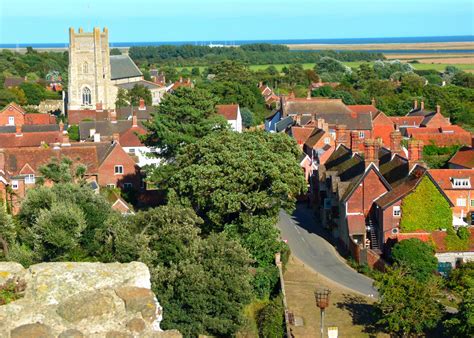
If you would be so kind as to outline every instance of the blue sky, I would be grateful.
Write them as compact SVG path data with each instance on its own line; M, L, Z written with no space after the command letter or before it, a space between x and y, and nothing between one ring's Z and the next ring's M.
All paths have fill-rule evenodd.
M0 43L68 42L68 27L82 27L89 32L93 26L109 27L110 42L147 41L194 41L278 39L341 38L429 36L474 35L474 0L269 0L73 0L18 0L14 1L0 0Z

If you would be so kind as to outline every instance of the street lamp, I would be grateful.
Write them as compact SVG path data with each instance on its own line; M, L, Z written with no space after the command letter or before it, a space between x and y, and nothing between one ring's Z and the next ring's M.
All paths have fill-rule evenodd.
M328 288L323 288L316 291L315 292L315 298L317 307L320 308L321 312L321 337L323 338L324 336L324 318L325 310L329 305L329 296L331 292Z

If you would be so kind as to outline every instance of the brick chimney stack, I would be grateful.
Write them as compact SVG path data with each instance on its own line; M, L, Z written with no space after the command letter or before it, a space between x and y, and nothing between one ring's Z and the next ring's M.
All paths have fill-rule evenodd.
M62 142L61 146L71 146L68 133L67 132L63 134L62 138Z
M295 120L298 125L301 126L301 114L296 114L294 117Z
M364 160L366 169L371 163L374 163L378 168L379 162L378 153L379 143L372 139L369 139L364 142Z
M371 104L375 107L376 106L376 102L375 98L372 98L371 100Z
M137 115L135 114L133 114L132 117L132 127L137 127L138 125Z
M59 128L60 132L63 132L64 130L64 125L63 121L60 121L59 124Z
M113 142L115 143L119 143L120 136L119 133L113 133Z
M139 110L146 110L146 107L145 102L143 98L140 98L139 103Z
M349 147L349 145L348 134L346 125L336 125L336 147L340 145L341 144L347 146L345 147Z
M423 159L423 141L419 140L414 140L412 139L408 141L408 154L409 170L411 171L417 164L422 165L424 164Z
M413 110L417 110L418 106L418 102L415 98L413 106Z
M401 152L401 144L402 136L399 130L395 130L390 133L390 149L392 152L393 153L400 154Z
M324 125L324 119L317 119L317 128L319 129L323 129Z
M358 131L352 131L350 132L351 138L351 149L352 153L355 153L360 151L360 146L361 142Z
M424 101L421 101L420 108L420 110L424 110Z
M22 129L21 125L16 125L16 135L17 137L21 137L23 135L22 133Z
M441 113L441 109L440 105L436 105L436 113L439 114Z
M312 95L312 93L310 89L307 91L307 99L310 100Z
M108 116L109 114L109 121L112 123L117 123L116 114L115 110L110 110Z

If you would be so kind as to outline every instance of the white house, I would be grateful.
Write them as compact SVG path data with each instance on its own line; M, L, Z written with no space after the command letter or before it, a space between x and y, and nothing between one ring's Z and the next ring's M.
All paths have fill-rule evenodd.
M238 132L242 132L243 129L242 124L242 118L239 105L237 104L228 104L226 105L218 105L216 106L217 110L217 113L225 118L228 122L233 130Z

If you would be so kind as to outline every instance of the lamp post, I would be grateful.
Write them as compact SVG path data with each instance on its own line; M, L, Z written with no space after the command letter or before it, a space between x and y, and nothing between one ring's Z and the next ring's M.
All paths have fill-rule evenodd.
M325 337L324 336L324 318L325 310L329 305L329 296L331 291L327 288L323 288L316 291L315 292L315 298L317 307L320 308L321 312L321 338Z

